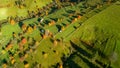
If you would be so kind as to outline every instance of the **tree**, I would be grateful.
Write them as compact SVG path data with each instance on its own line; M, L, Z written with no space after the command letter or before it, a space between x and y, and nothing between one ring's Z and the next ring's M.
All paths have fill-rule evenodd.
M7 64L5 62L2 66L3 68L7 68Z
M15 24L15 20L13 19L11 19L10 22L11 25L14 25Z
M6 47L6 49L7 51L11 49L13 46L12 42L11 44L10 42Z
M24 66L25 68L29 68L29 63L26 61L24 61Z
M112 0L108 0L108 4L110 4Z
M61 29L63 32L65 29L64 25Z
M85 3L86 7L90 7L97 6L97 4L103 4L103 0L85 0L86 2Z
M24 37L23 36L21 42L23 45L27 43L27 39Z
M28 33L30 33L34 30L33 29L30 25L27 30Z
M54 45L56 46L58 42L56 41L58 40L54 40Z
M60 0L53 0L53 3L54 1L58 9L62 7L61 4Z
M28 27L24 24L23 23L22 28L23 32L25 32L27 28Z
M11 64L14 64L15 63L15 59L14 58L11 60Z
M14 31L12 35L13 35L13 38L16 38L16 33Z
M79 19L81 19L81 16L79 15L76 17Z

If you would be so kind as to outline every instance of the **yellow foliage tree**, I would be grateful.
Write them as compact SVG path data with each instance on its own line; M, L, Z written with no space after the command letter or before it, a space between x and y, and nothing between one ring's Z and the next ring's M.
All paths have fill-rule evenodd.
M60 54L58 53L60 52L56 51L56 55Z
M30 49L31 54L33 51L33 49Z
M60 64L59 68L63 68L63 66L64 65Z
M46 15L48 15L48 11L45 11Z
M28 54L25 54L24 58L27 58L28 56Z
M37 28L35 24L33 28L34 28L34 30Z
M19 8L22 9L25 7L23 5L19 5Z
M25 68L29 68L29 64L25 64L24 66Z
M30 33L34 30L33 29L32 27L28 27L28 28L27 32Z
M54 44L56 47L57 44L57 40L54 40Z
M38 40L37 42L36 40L35 45L38 46L39 44Z
M49 23L48 25L51 26L53 24Z
M44 55L44 58L47 58L48 54L46 52Z
M65 29L65 27L62 27L62 31L66 30Z
M3 64L3 68L7 68L7 64Z
M77 18L74 18L74 21L77 21Z
M12 59L11 62L11 64L14 64L15 63L15 59Z

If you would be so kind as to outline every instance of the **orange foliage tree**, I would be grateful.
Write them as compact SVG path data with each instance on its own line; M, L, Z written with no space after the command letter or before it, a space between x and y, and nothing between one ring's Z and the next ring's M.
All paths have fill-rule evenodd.
M13 46L11 43L7 45L6 50L10 50Z
M77 18L80 19L81 19L81 16L79 14Z
M15 24L15 20L13 19L11 19L10 22L11 25L14 25Z
M43 37L44 40L47 36L45 34L41 37Z
M49 24L49 26L56 24L55 23L55 21L53 19Z
M27 43L27 39L23 37L21 41L21 42L23 45Z
M22 26L22 30L25 31L26 31L27 27L24 23Z

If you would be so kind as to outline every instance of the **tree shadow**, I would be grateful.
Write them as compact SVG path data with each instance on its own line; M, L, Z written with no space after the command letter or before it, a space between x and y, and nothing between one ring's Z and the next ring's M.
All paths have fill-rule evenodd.
M44 23L48 25L48 23L51 21L47 20L44 20Z
M95 62L104 68L108 67L107 66L107 65L98 60L95 60Z
M50 40L53 44L54 40L54 39L50 38Z
M76 11L72 10L68 10L65 12L70 13L74 13Z
M21 20L18 24L20 28L22 28L23 22Z
M73 48L79 52L83 55L87 57L88 58L92 58L92 55L80 47L75 44L71 41L70 42Z
M37 21L40 22L41 20L41 18L38 18Z
M78 52L73 52L75 53L71 54L69 58L65 59L64 56L61 58L63 62L63 68L67 68L65 67L70 68L82 68L82 67L78 65L78 64L73 61L73 58L75 58L75 56L77 53Z
M70 24L72 20L70 19L71 20L67 19L67 20Z
M55 13L53 12L57 11L58 8L54 6L55 7L51 7L51 12L50 10L49 14Z
M56 26L59 32L61 30L62 26L60 25L56 25Z
M66 14L62 14L63 16L68 17L70 15Z
M102 58L106 58L107 57L100 49L96 48L92 47L94 46L89 45L83 41L81 40L80 40L83 45L88 49L91 51L92 51L93 55L94 54L98 51L98 53ZM94 44L93 43L93 45L94 45Z
M94 10L95 13L98 13L102 10L96 9L98 10Z
M86 12L82 11L81 14L82 15L86 14Z
M66 24L64 23L61 24L64 26L66 26Z
M45 29L41 28L43 27L38 27L38 28L40 32L41 36L45 33Z
M94 48L90 45L89 45L85 42L81 40L80 41L85 47L93 52L94 52L97 50Z
M59 19L57 18L49 18L52 20L57 21Z
M78 54L77 54L87 65L91 68L100 68L98 66L92 63L87 59Z

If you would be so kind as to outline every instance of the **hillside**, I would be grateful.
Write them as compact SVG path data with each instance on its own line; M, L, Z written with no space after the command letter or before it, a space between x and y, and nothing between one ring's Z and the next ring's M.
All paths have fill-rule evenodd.
M120 45L120 30L119 32L120 26L119 28L120 22L120 16L119 18L120 14L117 12L120 12L120 6L116 4L113 5L104 10L98 14L92 17L86 21L73 33L68 37L74 39L78 38L94 48L97 49L98 52L100 50L105 55L108 60L109 61L110 61L112 65L110 66L116 67L114 68L120 67L119 64L120 64L119 59L120 61L119 57L120 57L119 53L120 51L119 49ZM79 43L80 47L82 46ZM101 55L102 57L104 56L102 55Z

